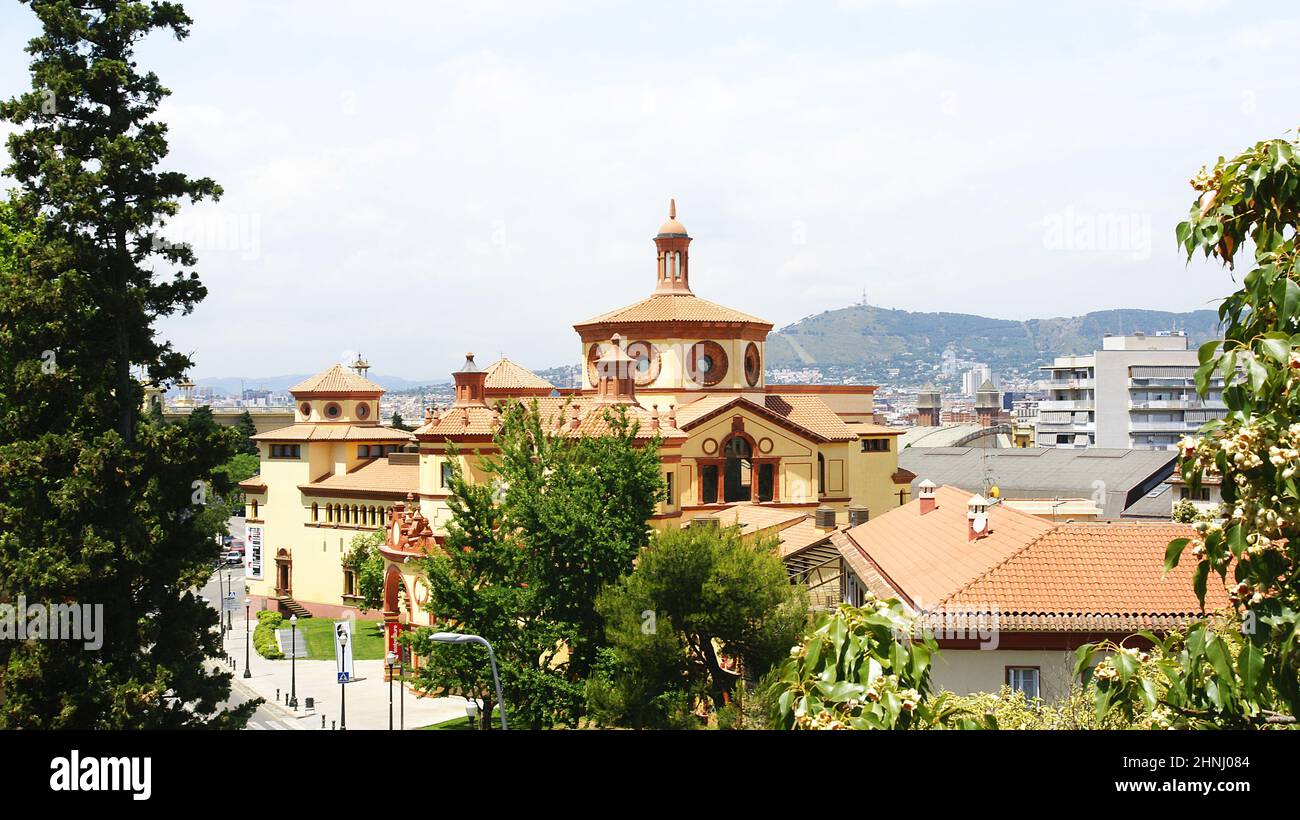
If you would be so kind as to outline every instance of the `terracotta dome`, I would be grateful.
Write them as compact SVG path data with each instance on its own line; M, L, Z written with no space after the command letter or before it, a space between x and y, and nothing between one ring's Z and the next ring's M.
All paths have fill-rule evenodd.
M687 231L683 224L679 222L676 218L675 200L670 199L669 218L660 227L658 231L658 236L688 236Z

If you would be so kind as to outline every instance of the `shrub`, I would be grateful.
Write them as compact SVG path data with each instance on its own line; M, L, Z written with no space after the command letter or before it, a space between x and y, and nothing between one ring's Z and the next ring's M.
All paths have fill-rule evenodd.
M282 659L285 655L280 649L276 640L275 631L283 623L284 617L278 612L263 610L257 613L258 622L253 635L253 645L258 654L268 659Z

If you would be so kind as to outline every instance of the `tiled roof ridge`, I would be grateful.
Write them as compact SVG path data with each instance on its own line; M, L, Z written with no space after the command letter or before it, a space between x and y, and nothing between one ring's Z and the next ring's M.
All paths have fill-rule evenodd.
M1036 535L1023 545L1012 552L1004 558L969 580L960 587L947 595L939 602L938 606L943 606L952 601L977 583L987 578L1010 561L1018 556L1022 555L1045 538L1058 530L1059 525L1054 525L1049 529Z
M938 605L942 607L958 598L969 589L991 576L1007 564L1023 555L1046 539L1067 531L1076 532L1084 532L1105 527L1115 529L1125 525L1134 529L1152 527L1152 525L1176 528L1177 524L1158 522L1119 521L1115 522L1102 521L1053 524L1049 529L1042 532L1008 555L943 598ZM1029 513L1013 510L1017 513L1032 518L1039 518ZM1061 613L1029 613L1024 614L1063 614ZM1008 611L1007 614L1021 614L1015 611ZM1164 613L1142 613L1159 615Z

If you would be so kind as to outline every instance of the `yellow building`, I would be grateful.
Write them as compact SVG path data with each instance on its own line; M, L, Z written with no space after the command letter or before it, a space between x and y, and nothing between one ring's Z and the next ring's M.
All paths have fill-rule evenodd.
M352 417L353 407L378 401L379 387L338 366L291 391L301 404L294 426L260 435L264 472L244 485L250 500L250 525L260 524L269 564L255 593L322 614L350 605L350 581L338 560L353 532L382 525L368 511L384 511L386 572L384 614L392 629L429 622L421 607L428 593L410 560L439 544L446 522L449 445L455 444L465 474L482 481L476 454L491 454L501 401L535 400L558 434L580 436L602 433L605 407L621 404L639 422L642 441L658 435L667 493L650 524L662 529L731 509L768 508L809 517L821 508L821 523L859 523L906 502L912 474L898 468L897 430L873 423L873 385L768 385L765 380L765 345L771 322L697 297L690 286L689 236L670 205L670 215L655 237L654 287L647 299L576 324L584 366L582 387L561 391L508 359L481 369L470 353L455 377L455 402L426 410L422 425L413 434L417 452L358 455L357 446L404 442L409 435L377 426L373 410L365 420ZM301 440L306 446L287 460L274 449ZM323 517L326 504L341 505L345 519ZM328 401L338 405L335 417L321 416ZM324 432L320 450L307 451Z

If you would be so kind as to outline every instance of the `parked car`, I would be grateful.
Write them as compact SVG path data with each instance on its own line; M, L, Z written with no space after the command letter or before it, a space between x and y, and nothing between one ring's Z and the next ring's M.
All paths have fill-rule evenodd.
M230 550L225 555L225 564L228 566L241 566L244 562L244 554L242 551Z

